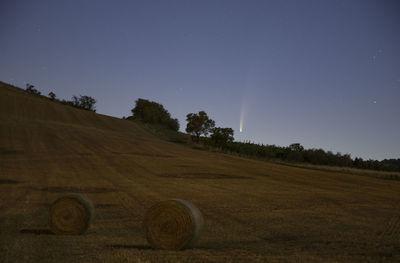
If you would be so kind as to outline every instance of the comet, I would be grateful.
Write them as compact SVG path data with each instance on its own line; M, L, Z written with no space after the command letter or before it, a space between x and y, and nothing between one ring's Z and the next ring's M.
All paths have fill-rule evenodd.
M252 94L251 89L252 86L254 86L254 78L253 78L247 74L246 73L244 80L244 86L242 96L240 112L240 116L239 131L241 133L243 132L245 121L248 111L248 105L252 105L249 103L250 99L250 95Z
M239 132L242 133L243 131L244 122L245 114L245 105L244 101L243 101L240 113L240 123Z

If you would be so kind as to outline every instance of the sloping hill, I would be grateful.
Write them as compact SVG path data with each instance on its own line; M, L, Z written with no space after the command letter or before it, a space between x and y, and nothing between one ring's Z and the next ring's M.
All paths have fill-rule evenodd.
M395 262L400 260L400 182L345 174L302 169L244 159L232 156L195 150L157 138L140 124L69 107L0 83L0 262L244 262L291 261L334 262L372 262L386 260ZM196 248L178 252L151 250L148 246L141 230L142 216L153 203L170 198L189 199L203 211L206 222L206 229ZM47 212L49 204L66 192L85 193L96 206L96 217L89 231L83 236L52 236L47 227Z

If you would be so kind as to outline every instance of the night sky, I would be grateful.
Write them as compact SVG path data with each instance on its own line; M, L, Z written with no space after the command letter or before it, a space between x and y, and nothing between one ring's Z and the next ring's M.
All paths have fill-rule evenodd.
M116 117L129 116L137 98L144 98L161 103L180 122L182 131L186 128L185 114L204 110L221 127L234 128L236 140L284 146L299 142L306 148L319 148L366 159L400 158L400 2L380 0L284 1L203 1L110 1L86 0L70 1L1 1L0 3L0 80L24 88L26 83L31 83L46 96L52 90L59 98L69 99L74 95L88 95L97 99L97 112ZM240 122L244 132L239 132Z

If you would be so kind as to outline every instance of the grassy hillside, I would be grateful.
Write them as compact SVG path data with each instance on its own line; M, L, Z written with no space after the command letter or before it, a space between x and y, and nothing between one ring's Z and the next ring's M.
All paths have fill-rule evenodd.
M296 168L193 149L160 139L144 125L69 107L0 83L0 262L294 262L400 262L400 182L340 173ZM205 216L206 228L196 248L177 252L153 250L148 247L141 228L143 214L153 203L170 198L186 199L197 205ZM93 202L96 209L96 216L89 231L83 236L53 236L47 227L47 213L49 205L59 196L69 192L85 193Z

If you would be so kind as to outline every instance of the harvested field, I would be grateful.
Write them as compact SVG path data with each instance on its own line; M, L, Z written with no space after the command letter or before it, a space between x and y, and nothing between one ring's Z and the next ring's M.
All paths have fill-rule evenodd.
M54 234L51 230L47 229L22 229L21 228L20 233L25 234L42 235L54 235Z
M41 97L33 96L15 88L0 83L0 158L0 262L400 262L400 181L379 179L373 177L292 167L192 149L183 145L161 140L150 133L144 125L133 121L123 120L65 106ZM172 198L187 200L194 203L203 214L205 222L204 231L194 248L180 251L154 250L147 242L142 226L145 213L154 204ZM49 206L57 198L69 192L86 194L96 209L96 215L87 232L80 236L52 235L47 220Z
M19 184L20 182L15 180L9 179L0 179L0 184Z
M184 178L191 179L248 179L248 177L236 175L223 174L207 173L181 173L179 174L159 174L158 176L166 178L181 178L186 179Z
M106 193L118 191L116 189L97 187L86 187L82 188L74 187L64 187L56 186L54 187L45 187L40 189L40 191L48 192L61 193Z

